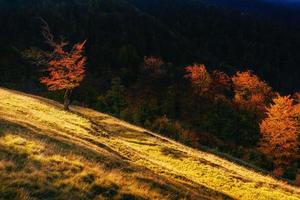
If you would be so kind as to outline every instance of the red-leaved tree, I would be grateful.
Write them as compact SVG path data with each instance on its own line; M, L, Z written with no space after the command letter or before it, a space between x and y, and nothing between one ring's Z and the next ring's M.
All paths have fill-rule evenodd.
M43 19L42 21L43 22L42 33L47 43L53 50L52 52L48 52L36 49L32 49L26 52L25 56L33 59L35 64L46 66L47 75L40 78L41 83L47 86L48 90L53 91L64 90L64 109L69 111L70 99L73 89L79 86L81 81L84 79L85 73L86 58L83 54L86 42L76 43L69 51L65 49L69 42L59 41L60 42L55 41L53 36L47 23Z
M79 43L75 44L70 52L64 51L62 47L61 50L59 46L55 47L55 56L47 63L48 65L46 70L48 73L48 75L40 78L40 82L46 85L50 91L65 90L64 101L64 109L69 111L70 97L73 89L79 86L80 83L83 79L85 75L85 71L84 67L86 62L86 58L82 54L84 49L85 41L83 43Z

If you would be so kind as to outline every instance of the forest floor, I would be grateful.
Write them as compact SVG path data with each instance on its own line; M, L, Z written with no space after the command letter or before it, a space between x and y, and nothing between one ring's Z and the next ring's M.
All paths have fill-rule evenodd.
M47 99L10 90L0 88L0 199L15 199L19 200L38 199L133 199L174 199L241 199L245 200L300 199L300 189L287 183L244 167L207 152L195 150L169 139L102 113L86 108L71 106L71 112L64 112L61 104Z

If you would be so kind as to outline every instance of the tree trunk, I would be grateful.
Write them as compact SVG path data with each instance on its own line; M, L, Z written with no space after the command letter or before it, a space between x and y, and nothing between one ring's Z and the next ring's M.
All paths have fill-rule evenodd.
M64 99L64 110L69 111L70 99L72 92L72 90L68 89L65 90Z

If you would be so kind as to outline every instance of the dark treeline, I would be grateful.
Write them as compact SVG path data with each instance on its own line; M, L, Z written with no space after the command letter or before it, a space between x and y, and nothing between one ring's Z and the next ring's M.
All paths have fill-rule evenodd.
M300 81L298 77L300 73L298 66L300 57L299 52L300 34L292 29L288 29L283 25L275 24L271 22L256 20L252 17L229 10L204 5L195 1L183 1L179 0L171 1L137 1L131 0L131 4L122 0L107 1L103 0L66 0L62 1L48 0L16 0L12 1L0 0L0 7L0 40L1 48L0 67L4 82L14 82L19 81L24 89L29 89L35 79L30 77L36 74L36 69L28 65L21 60L18 51L30 46L39 46L43 44L42 38L40 34L40 26L39 17L46 19L58 36L62 35L71 40L88 39L87 54L89 61L88 71L99 82L109 82L112 73L120 73L122 67L131 72L131 79L135 79L139 65L145 55L154 55L159 56L179 67L195 62L206 63L209 69L218 68L230 73L240 69L251 69L267 81L276 89L282 92L296 91Z
M73 103L94 108L156 131L195 147L205 145L241 158L267 170L275 170L272 158L266 156L258 149L260 137L260 122L266 118L266 110L256 112L259 107L269 106L275 95L271 88L282 93L293 93L299 89L300 35L295 29L266 20L262 20L227 9L208 6L197 1L165 0L137 1L111 0L0 0L0 85L11 88L37 93L60 101L63 96L60 92L50 93L39 82L39 78L43 74L42 69L35 66L22 57L22 52L30 47L36 47L47 50L48 47L41 34L41 17L47 21L56 37L64 37L72 43L87 40L86 47L87 62L85 79L73 94ZM186 77L188 67L194 63L205 63L206 68L201 66L197 68L208 79L201 83L200 94L195 94L190 78ZM297 159L293 156L292 164L279 174L294 180L298 169ZM239 75L238 71L251 70L268 82L271 87L249 72ZM255 87L243 88L244 80L252 82ZM214 71L216 69L224 72Z

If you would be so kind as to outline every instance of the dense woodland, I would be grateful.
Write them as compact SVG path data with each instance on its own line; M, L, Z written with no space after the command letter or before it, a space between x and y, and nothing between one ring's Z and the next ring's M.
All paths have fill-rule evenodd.
M293 180L299 179L299 151L300 99L299 90L300 36L298 29L268 20L263 20L233 10L211 6L194 1L138 1L72 0L66 1L42 0L0 0L0 85L42 95L57 100L63 100L65 90L73 90L71 98L73 104L91 107L160 133L196 148L208 147L244 160L260 168L271 171L276 175ZM82 60L80 71L76 72L79 78L74 85L67 84L57 88L51 78L45 78L47 71L57 76L51 69L66 62L66 57ZM47 20L56 41L69 41L69 43L49 43L49 35L42 34L45 27L43 19ZM56 52L47 57L51 61L37 63L37 57L41 56L40 52ZM85 68L85 77L83 80L83 64ZM69 75L71 80L75 74Z

